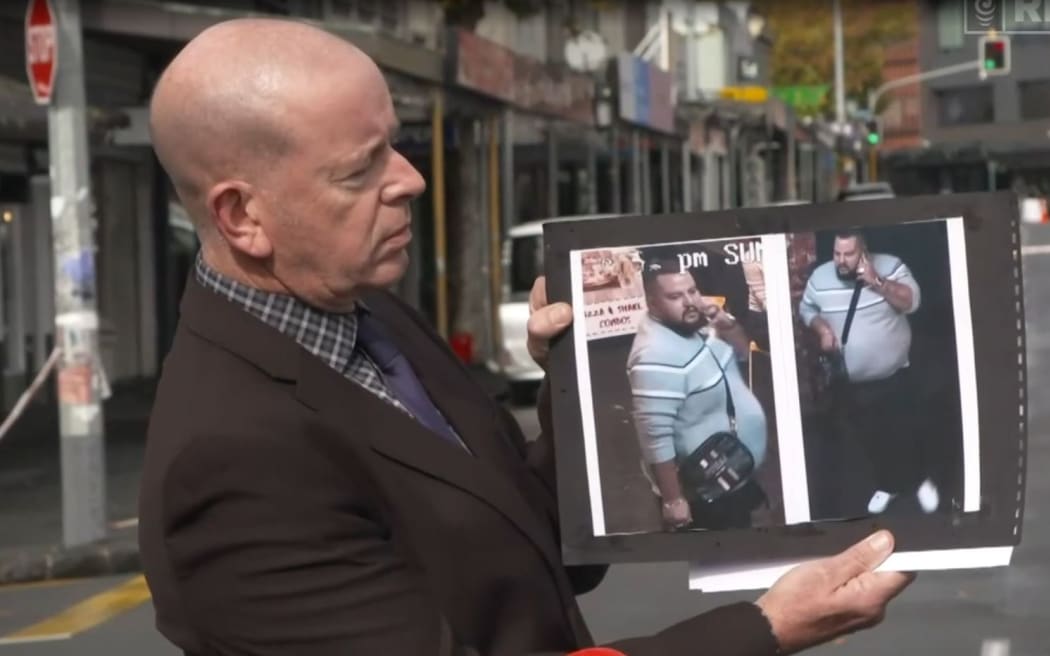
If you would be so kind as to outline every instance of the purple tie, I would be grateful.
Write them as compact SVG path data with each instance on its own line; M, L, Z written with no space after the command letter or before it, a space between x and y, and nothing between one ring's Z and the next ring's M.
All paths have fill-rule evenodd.
M461 448L466 448L455 431L432 402L429 395L418 379L411 365L397 347L386 337L384 328L378 319L370 312L363 310L357 312L358 322L357 340L360 345L366 350L381 372L384 380L391 389L396 397L418 421L445 439Z

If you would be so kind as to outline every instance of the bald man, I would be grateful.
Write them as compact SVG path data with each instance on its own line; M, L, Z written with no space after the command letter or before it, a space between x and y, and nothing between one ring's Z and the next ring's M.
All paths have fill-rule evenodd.
M410 231L409 202L425 190L421 176L390 144L398 123L382 73L366 55L345 41L302 23L255 19L224 22L201 33L178 54L157 83L151 107L151 129L157 154L194 222L203 246L182 300L180 323L164 367L150 424L140 500L140 549L160 631L187 654L196 656L527 655L566 653L593 644L574 597L598 585L605 568L565 568L560 557L547 394L539 411L544 433L528 443L508 412L485 395L451 351L418 314L386 290L405 272ZM801 566L753 603L740 602L691 618L656 634L616 643L631 656L688 654L761 656L794 651L877 621L886 603L911 580L904 575L871 571L892 551L892 536L882 531L837 556ZM542 278L532 290L529 351L544 365L548 340L568 327L571 307L547 303Z

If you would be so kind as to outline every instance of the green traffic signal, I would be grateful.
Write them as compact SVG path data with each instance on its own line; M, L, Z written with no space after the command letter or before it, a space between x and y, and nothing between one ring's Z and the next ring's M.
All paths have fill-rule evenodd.
M869 133L867 136L868 143L872 145L877 145L881 139L877 133Z
M996 64L995 60L991 59L986 59L984 63L987 70L993 70L997 67Z

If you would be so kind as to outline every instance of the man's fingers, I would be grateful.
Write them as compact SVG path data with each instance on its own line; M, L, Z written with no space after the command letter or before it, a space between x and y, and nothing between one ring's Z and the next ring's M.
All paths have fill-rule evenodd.
M539 276L536 280L530 292L529 301L530 314L547 305L547 299L545 281L545 276Z
M532 312L528 320L527 328L530 339L548 340L564 330L572 321L572 307L566 303L556 303L551 305L544 306Z
M892 534L888 531L880 530L857 543L841 553L831 558L828 564L834 585L838 586L842 585L866 572L870 572L880 565L893 552L894 542Z

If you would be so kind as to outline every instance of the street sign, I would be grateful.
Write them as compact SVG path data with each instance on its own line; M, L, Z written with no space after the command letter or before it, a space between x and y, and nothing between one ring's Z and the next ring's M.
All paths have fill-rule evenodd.
M758 103L763 103L767 101L769 97L768 88L757 86L733 86L721 88L720 95L722 98L739 102Z
M50 105L57 67L57 42L55 14L49 0L29 0L27 7L25 25L25 55L28 80L36 103L42 105Z

